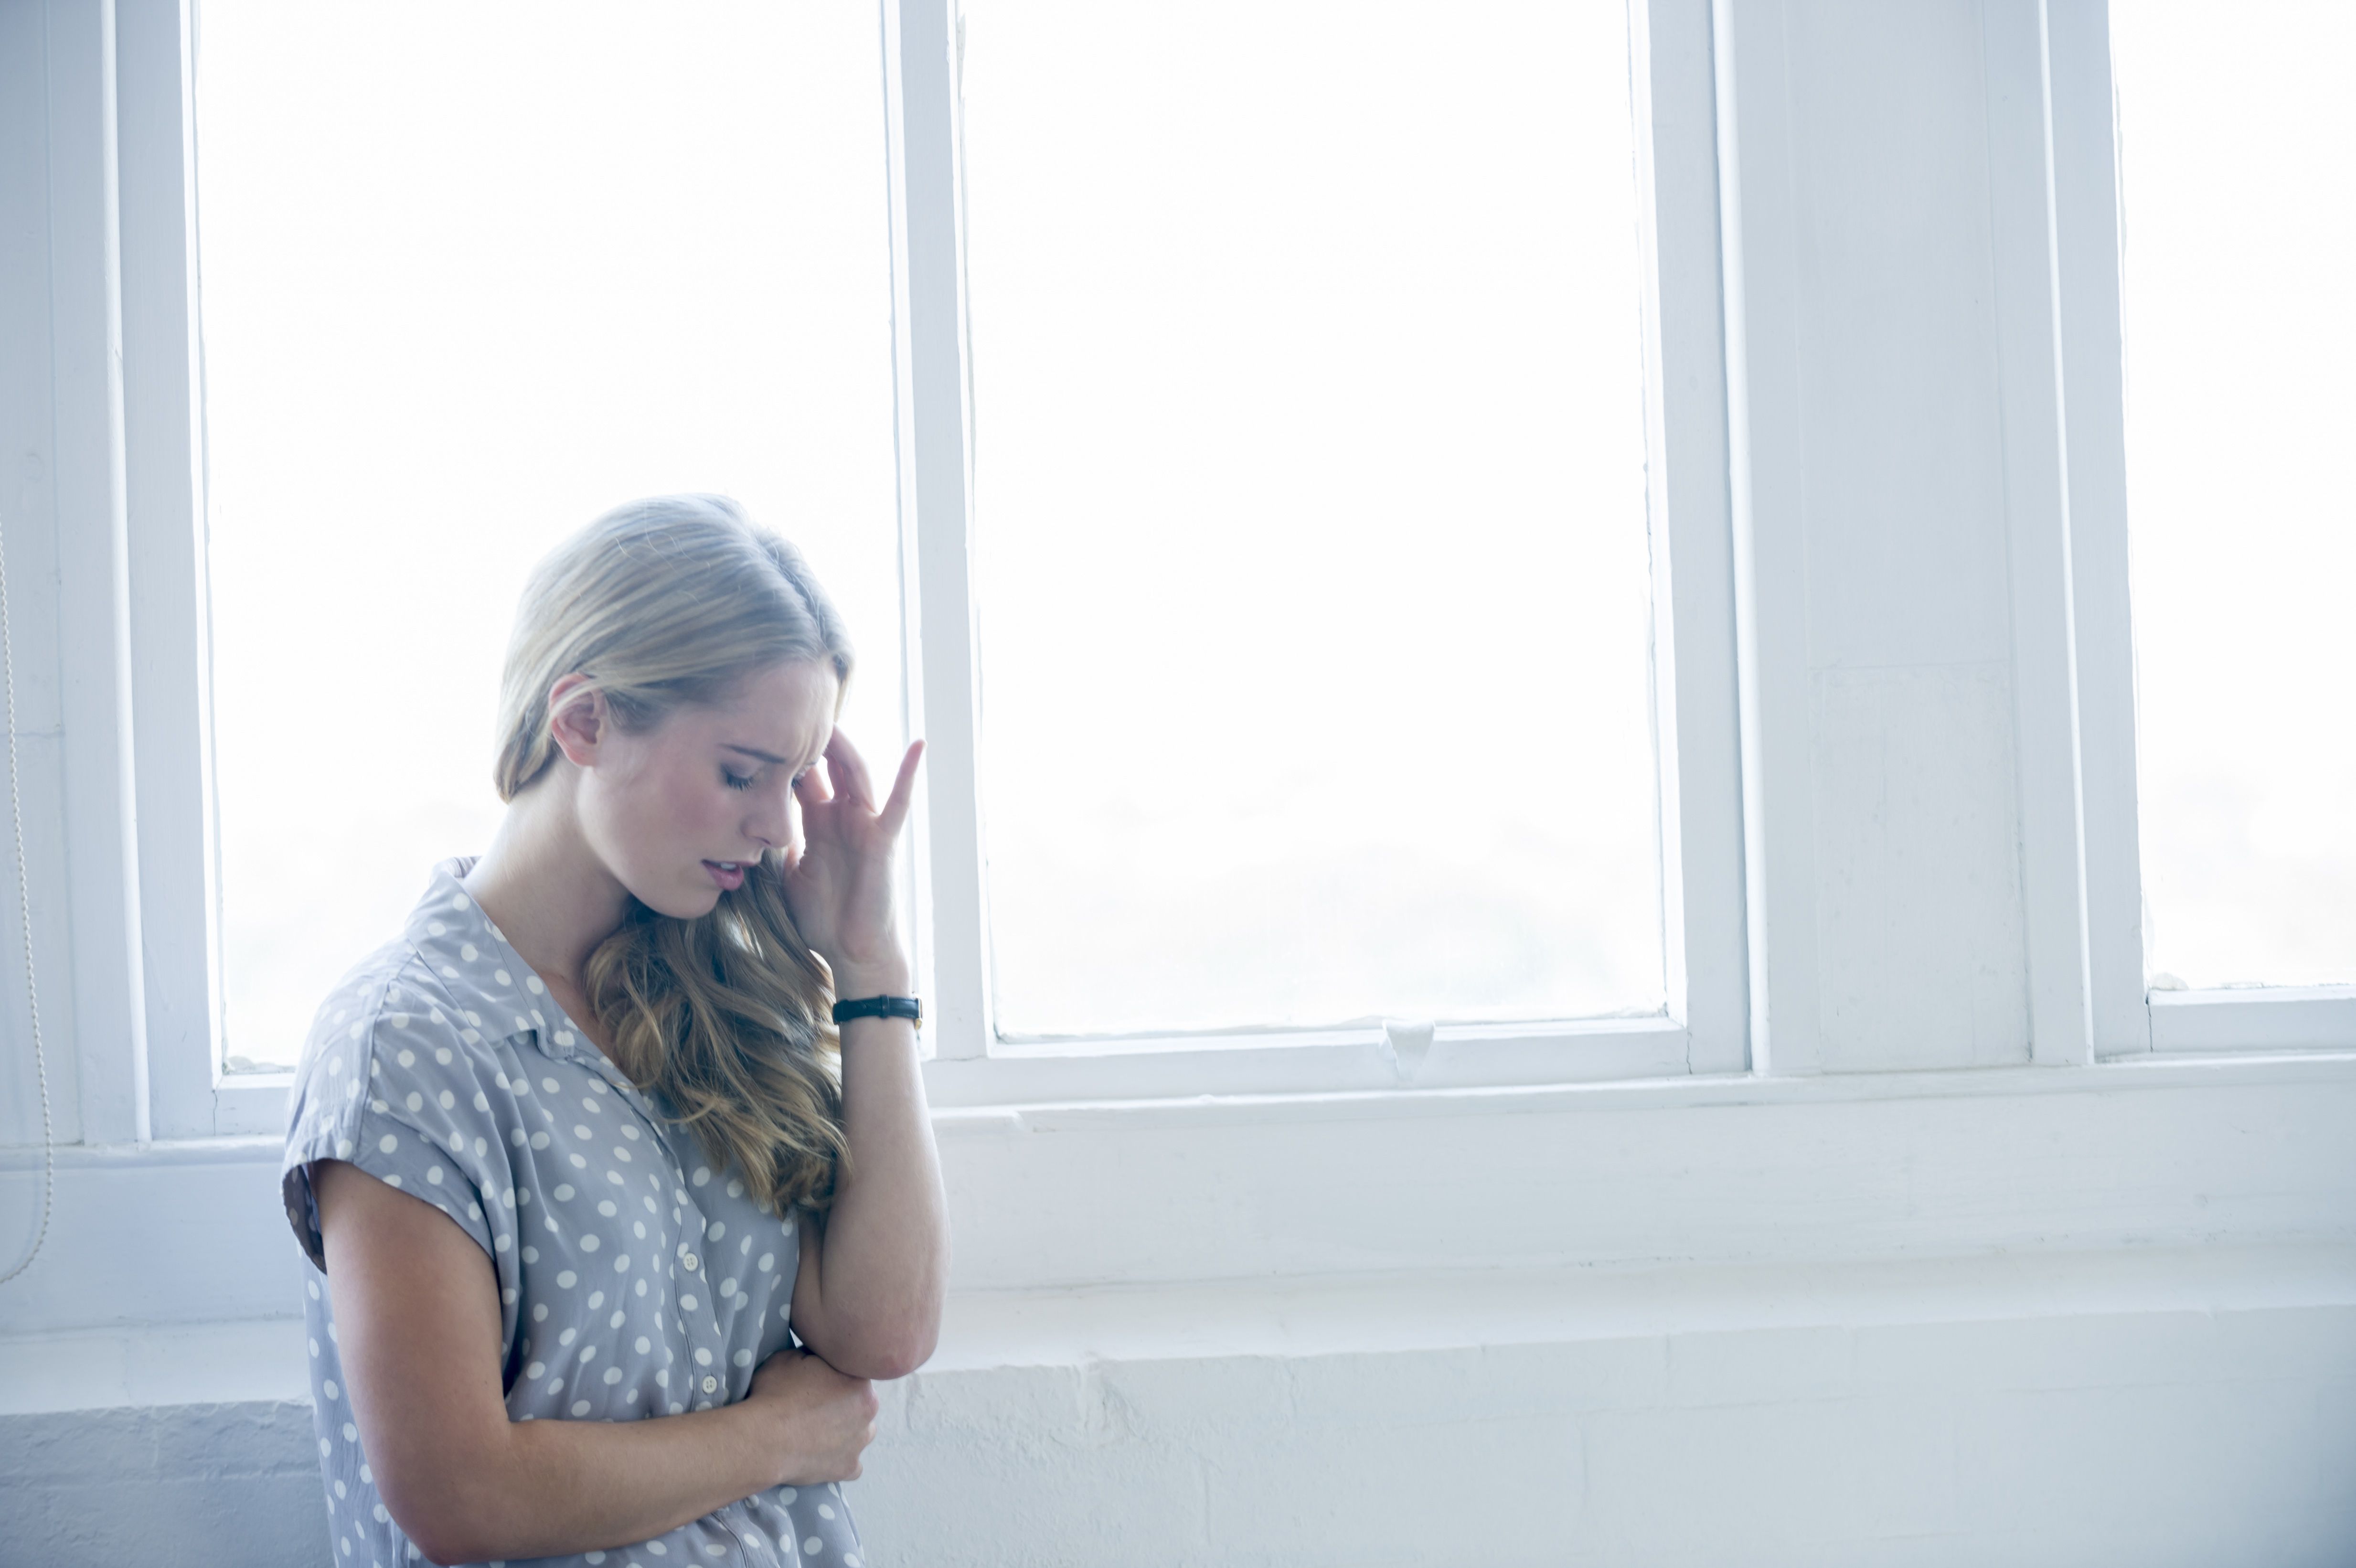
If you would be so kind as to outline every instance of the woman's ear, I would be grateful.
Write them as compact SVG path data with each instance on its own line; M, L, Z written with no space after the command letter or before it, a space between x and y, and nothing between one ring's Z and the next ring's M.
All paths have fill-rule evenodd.
M581 768L594 764L601 742L608 732L610 718L603 693L592 685L586 675L577 672L563 675L552 686L548 700L552 738L568 760Z

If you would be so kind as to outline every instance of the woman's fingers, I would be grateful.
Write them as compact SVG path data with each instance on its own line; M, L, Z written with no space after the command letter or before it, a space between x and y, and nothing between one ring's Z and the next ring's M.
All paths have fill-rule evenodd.
M870 810L873 809L874 796L871 780L862 758L843 730L839 727L833 731L825 752L830 775L842 785L842 792Z
M915 778L926 744L919 739L911 744L901 764L891 795L879 816L879 826L887 836L895 836L908 813L913 798Z
M912 743L901 762L891 794L879 810L873 805L874 794L870 775L853 742L839 728L833 733L824 754L826 779L819 779L819 769L813 768L796 787L811 792L802 798L805 807L837 800L876 812L878 826L886 837L897 836L912 804L915 779L926 743L920 740Z

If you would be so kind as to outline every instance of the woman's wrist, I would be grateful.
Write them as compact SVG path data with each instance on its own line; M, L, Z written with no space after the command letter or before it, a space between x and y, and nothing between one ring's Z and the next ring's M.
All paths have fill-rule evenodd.
M808 1456L798 1444L801 1434L787 1400L774 1396L750 1397L710 1412L738 1429L730 1443L731 1453L742 1455L755 1466L756 1491L787 1484L804 1470Z
M879 995L910 995L914 993L913 971L905 956L895 954L866 963L830 963L836 1000L846 1001Z

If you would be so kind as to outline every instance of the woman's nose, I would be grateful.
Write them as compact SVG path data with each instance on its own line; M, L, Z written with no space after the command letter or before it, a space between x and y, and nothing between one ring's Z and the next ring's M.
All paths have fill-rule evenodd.
M777 849L789 845L795 837L796 803L789 786L784 792L764 793L747 816L743 825L744 833L766 849Z

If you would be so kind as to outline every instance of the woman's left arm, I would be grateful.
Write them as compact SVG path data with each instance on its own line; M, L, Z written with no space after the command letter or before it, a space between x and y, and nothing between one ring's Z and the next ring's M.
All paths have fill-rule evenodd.
M826 1213L803 1228L799 1270L792 1295L792 1326L809 1348L844 1374L881 1380L905 1376L928 1359L937 1343L946 1278L946 1206L911 1024L902 1019L854 1019L842 1026L844 1122L853 1165ZM845 995L906 994L905 980L898 990L845 990Z
M904 1018L861 1018L841 1025L843 1119L851 1158L828 1211L802 1227L799 1267L791 1299L791 1326L811 1350L845 1375L881 1380L905 1376L930 1358L937 1339L948 1266L947 1203L924 1089L915 1027ZM825 754L832 789L813 770L797 789L806 839L790 859L786 888L798 929L831 969L838 998L911 994L914 983L893 914L891 865L894 842L907 814L922 742L909 747L889 798L877 808L862 760L838 729Z

